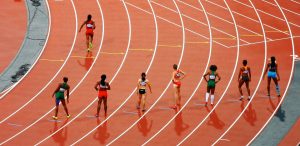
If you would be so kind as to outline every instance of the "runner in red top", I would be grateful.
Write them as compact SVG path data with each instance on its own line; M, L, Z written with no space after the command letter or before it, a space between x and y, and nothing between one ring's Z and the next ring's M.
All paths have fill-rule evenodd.
M172 79L174 91L174 106L171 106L171 108L176 109L178 105L179 107L180 105L181 97L180 93L181 81L186 75L184 72L178 69L178 65L176 64L174 64L173 67L174 70L172 74Z
M109 83L105 81L106 79L106 75L105 74L101 75L101 81L98 81L94 87L98 93L98 97L99 101L98 99L97 114L94 116L99 117L99 114L101 106L102 101L103 101L105 113L105 117L107 114L107 90L110 90L111 89Z
M88 52L92 49L93 43L92 45L94 33L93 30L96 28L95 23L95 22L90 19L92 19L92 15L89 14L87 17L87 20L83 22L83 23L80 28L79 31L80 32L83 26L86 25L86 43Z

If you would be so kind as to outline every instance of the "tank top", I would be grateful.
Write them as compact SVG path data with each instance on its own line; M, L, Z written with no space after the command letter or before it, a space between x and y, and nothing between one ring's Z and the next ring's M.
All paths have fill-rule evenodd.
M269 68L270 66L269 71L273 72L277 72L276 71L277 64L275 63L274 67L271 62L269 65Z
M147 78L144 82L142 79L139 79L139 84L142 86L146 86L146 85L148 81Z
M215 80L216 78L215 72L213 70L209 76L209 80Z
M93 29L93 21L91 20L89 21L87 21L86 24L86 29Z

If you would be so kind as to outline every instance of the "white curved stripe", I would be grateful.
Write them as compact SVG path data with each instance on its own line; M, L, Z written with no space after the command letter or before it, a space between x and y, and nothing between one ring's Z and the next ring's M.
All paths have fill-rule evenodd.
M282 7L283 10L287 11L296 15L300 16L300 14L291 10L290 10L286 8L284 8ZM277 7L277 5L265 0L261 0L264 2Z
M122 104L111 114L103 121L93 129L91 130L86 134L78 140L72 144L70 145L74 145L76 144L82 140L94 131L100 126L113 116L130 98L135 92L136 91L136 87L132 92ZM158 43L158 30L156 18L154 12L153 12L155 24L156 31L156 35L155 40L156 38L155 44L154 55L153 53L152 59L149 66L148 67L146 71L147 74L149 70L152 65L156 54ZM127 13L128 18L130 26L131 26L130 16L126 5L124 1L122 0L120 1L122 1ZM94 102L97 100L95 99L93 102Z
M71 50L70 50L66 59L60 68L50 81L35 95L31 98L30 99L28 102L23 104L20 108L16 110L11 114L2 120L0 121L0 125L1 124L10 118L25 107L41 94L50 84L57 76L63 68L69 59L71 54L73 51L75 43L77 36L77 13L76 15L76 31L74 35L73 44L72 42ZM50 13L50 9L48 5L48 1L46 1L49 11L49 16L51 16ZM5 93L5 94L0 97L0 99L8 93L9 93L10 90ZM11 90L13 89L12 87ZM50 25L49 26L50 28Z
M212 50L212 45L213 41L212 36L212 28L206 11L204 7L201 2L201 0L198 0L199 3L204 11L205 16L208 24L206 25L209 27L210 41L210 48L209 55L205 69L201 76L200 76L201 78L193 92L187 101L182 107L173 117L172 119L167 122L168 123L164 125L159 131L146 141L143 145L145 145L151 141L153 139L163 130L176 118L178 114L180 114L181 111L185 108L192 98L197 91L201 84L203 80L203 79L202 75L206 73L210 62Z
M236 119L222 135L212 144L215 145L216 145L226 134L235 124L240 118L247 109L248 107L251 103L257 92L262 81L263 77L264 70L266 66L267 56L267 42L266 38L267 39L264 26L260 16L257 11L256 7L253 4L251 0L249 0L259 20L263 34L264 39L265 43L264 44L265 52L264 61L264 65L262 69L262 73L261 73L259 81L257 86L250 100L238 117Z
M152 110L151 109L155 106L165 93L170 85L171 85L171 81L170 80L167 86L160 96L149 108L140 118L136 121L127 129L121 134L116 138L106 145L110 145L122 136L128 131L140 120L148 113L150 113L148 112ZM179 67L182 61L183 56L185 48L185 27L183 21L182 16L178 7L175 1L173 0L173 2L175 5L179 15L181 23L182 33L183 37L181 38L183 39L182 42L182 50L178 65ZM154 12L153 8L149 0L148 1L148 2L154 14Z
M12 90L17 85L24 79L35 66L39 59L43 53L48 42L48 39L50 35L51 25L51 15L49 5L47 0L46 0L46 4L48 11L49 20L48 21L49 25L48 26L48 31L44 46L43 46L42 50L35 61L32 65L32 67L24 74L26 75L24 75L14 84L0 93L1 97L0 95L0 100ZM26 6L27 8L27 5ZM28 14L28 11L27 12ZM2 94L4 95L1 95Z
M96 0L100 11L102 24L102 35L98 51L96 57L95 55L95 59L91 66L87 72L84 76L76 86L71 92L70 94L72 94L75 90L76 92L76 90L86 77L89 73L93 67L96 62L96 61L98 58L102 48L105 32L105 26L103 12L100 4L98 0ZM38 145L45 141L49 138L54 135L70 123L71 121L65 124L61 127L55 131L54 131L49 135L45 138L34 145ZM45 117L46 116L56 108L54 107L50 110L39 119L39 120Z
M66 63L70 56L72 51L73 51L75 43L77 36L78 24L77 19L77 15L75 7L73 1L71 0L75 15L76 23L75 35L72 45L72 47L67 57L67 58L64 63L59 70L47 85L48 86L54 79L62 69ZM0 145L2 145L6 143L14 138L25 131L26 130L39 121L41 118L39 119L21 131L13 136L0 143ZM0 124L2 123L16 113L27 105L34 99L36 98L38 94L37 95L33 97L30 101L25 104L19 109L9 116L0 122ZM45 87L41 90L43 90L47 87ZM39 94L41 93L40 91Z
M192 131L191 133L190 133L179 143L176 145L180 145L190 137L198 128L202 125L215 109L223 98L227 91L232 81L236 70L239 57L239 48L240 50L239 46L240 42L239 41L239 34L237 24L235 20L235 17L234 17L232 12L226 1L227 0L224 0L225 4L229 11L234 23L237 39L237 54L235 66L233 72L233 73L227 86L221 97L217 103L207 115Z
M292 31L290 27L290 24L287 19L285 15L285 14L281 8L281 7L276 0L273 0L277 3L276 4L283 16L285 21L288 28L291 39L292 49L293 55L295 55L295 49L293 35ZM288 86L289 87L293 76L294 70L294 68L295 60L293 59L291 72L288 83L287 82L287 86L285 91L281 100L278 104L278 105L282 105L281 104L283 101L288 90ZM260 130L247 145L250 145L253 141L261 132L269 122L272 118L280 106L278 106L276 108L270 117Z

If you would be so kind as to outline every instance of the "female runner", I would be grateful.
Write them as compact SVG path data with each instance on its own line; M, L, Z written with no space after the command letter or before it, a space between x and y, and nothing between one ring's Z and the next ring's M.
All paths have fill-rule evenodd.
M102 75L101 76L101 80L97 82L95 86L94 87L97 92L98 90L98 101L97 112L95 116L98 117L99 117L99 114L101 106L102 100L104 105L105 117L107 114L107 90L110 90L111 89L109 83L105 81L106 79L106 75L104 74Z
M250 100L250 94L249 83L251 80L251 72L250 67L247 66L247 60L243 60L243 65L240 69L239 75L238 76L238 80L239 84L238 86L241 96L240 100L243 100L243 93L241 88L244 83L246 84L246 86L248 94L248 100Z
M266 95L270 97L270 84L272 78L274 82L276 86L276 88L277 96L280 97L280 88L278 82L280 81L280 77L278 69L278 64L276 63L276 59L273 55L271 58L271 62L267 64L264 74L263 78L264 77L265 79L265 75L267 71L268 73L268 86L267 84L268 95Z
M59 84L55 91L54 92L52 96L53 98L55 95L56 99L56 102L55 115L51 117L55 120L57 120L58 119L57 114L58 116L59 103L61 102L67 115L67 118L70 118L70 114L68 113L68 109L66 103L65 104L64 92L67 91L67 95L66 93L67 99L67 103L69 103L69 91L70 87L67 83L69 78L65 77L63 79L64 82Z
M208 84L207 83L207 88L206 99L205 106L207 106L209 95L212 95L210 96L211 98L211 104L213 107L214 103L214 95L216 83L218 83L221 79L221 78L217 72L216 73L217 67L216 65L211 65L210 67L210 71L208 72L203 76L205 80ZM206 78L206 76L209 76L209 79ZM218 77L218 79L216 82L216 78Z
M89 14L87 17L87 20L83 22L83 23L80 28L79 31L80 32L83 26L86 25L86 40L87 50L88 52L91 51L91 50L93 46L92 41L93 43L93 38L94 34L93 30L96 28L95 23L95 22L90 19L92 19L92 15Z
M186 75L186 73L178 69L178 65L176 64L174 64L173 67L174 71L173 71L172 75L171 79L172 78L174 93L174 106L171 106L171 108L176 109L178 105L179 107L180 105L181 97L180 93L181 81Z
M138 91L137 89L138 100L137 105L137 109L140 109L141 102L143 107L142 109L143 113L146 109L145 108L147 94L146 89L146 87L148 87L150 91L150 93L152 93L151 86L149 82L146 78L146 74L143 72L141 75L141 79L138 80L137 87Z

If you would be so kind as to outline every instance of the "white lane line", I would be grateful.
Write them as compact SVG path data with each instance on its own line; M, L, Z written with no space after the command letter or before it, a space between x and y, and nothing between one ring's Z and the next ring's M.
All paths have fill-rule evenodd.
M287 9L282 7L282 9L294 14L300 16L300 14L291 10ZM268 1L264 0L261 0L264 2L277 7L276 4L274 4Z
M73 51L75 43L77 36L77 30L74 34L74 37L72 45L67 57L64 62L60 68L49 82L34 96L31 98L30 99L27 103L24 104L18 109L8 116L2 120L0 121L0 125L1 124L7 120L18 112L25 107L41 94L50 84L57 76L63 68L69 59L71 54ZM49 16L52 16L50 14L50 10L48 5L48 1L46 1L49 11ZM0 97L1 100L1 97L2 97L8 93L10 92L8 90L6 93ZM77 29L77 21L76 23L76 31ZM50 22L51 19L49 19ZM52 17L48 17L50 18Z
M169 20L159 16L156 16L156 17L169 23L181 28L182 26L179 25L171 21L169 21ZM208 40L208 39L210 39L205 36L194 31L187 28L184 29L192 33ZM125 3L135 8L145 12L149 14L151 14L151 13L135 5L128 2ZM228 48L229 47L225 45L216 41L212 41L224 47Z
M291 39L291 37L287 37L285 38L284 38L275 39L271 40L265 42L273 42L283 40ZM265 41L260 41L258 42L246 44L239 45L242 46L248 46L258 44L264 43ZM299 38L300 36L293 36L293 38ZM229 48L233 48L238 46L229 46Z
M156 133L144 143L143 142L143 146L147 144L153 139L167 127L181 112L187 105L190 101L194 95L197 91L201 84L203 80L202 75L200 76L201 78L193 92L189 98L183 106L165 125ZM209 28L210 40L210 48L209 55L205 69L203 73L201 74L205 74L206 73L210 62L212 50L212 39L213 41L212 34L212 28L206 11L200 0L198 2L201 6L204 11L205 17ZM204 104L200 105L203 106L203 105Z
M240 53L239 50L240 52L239 43L240 45L239 38L239 34L237 24L235 20L235 18L232 11L231 10L226 1L227 0L224 0L225 3L228 10L229 11L231 16L234 23L236 33L237 41L237 55L234 69L229 82L225 90L221 96L219 100L216 104L207 115L191 132L181 141L176 145L178 146L183 144L183 142L184 142L200 127L207 119L216 108L220 102L223 98L230 86L236 71L239 57Z
M146 116L148 112L149 113L154 106L158 103L167 90L171 84L171 82L170 80L167 86L163 92L159 97L149 108L145 113L128 128L118 136L106 145L111 145L113 143L121 137L127 132L135 125L145 116ZM182 32L182 50L180 58L178 64L178 66L180 66L182 61L185 49L185 25L184 25L180 10L179 9L175 1L176 0L173 0L173 2L175 5L178 12L179 17L180 17ZM154 11L151 4L149 0L148 1L148 2L153 12L154 15Z
M211 13L208 13L208 15L210 15L218 19L223 21L234 25L234 23L230 21L215 15ZM256 35L262 35L249 29L239 25L237 25L238 27L242 29L252 33ZM176 1L182 2L181 3L186 5L201 12L204 11L194 6L179 0ZM223 7L217 4L215 5L218 5L220 7L222 7L223 9L227 9ZM210 1L205 1L208 2Z
M264 42L265 53L264 60L264 65L262 69L260 78L255 90L252 94L251 98L247 105L245 106L243 110L240 114L235 120L223 134L212 144L215 145L226 135L226 134L236 123L247 109L248 109L248 107L252 101L256 94L259 88L262 81L264 70L266 66L267 56L267 47L266 36L265 29L263 25L263 23L259 14L258 13L257 9L256 8L253 4L251 0L249 0L249 1L254 9L255 12L259 20L261 27L261 28L263 32L265 44Z
M253 21L258 23L260 22L249 17L235 11L231 11L234 13L238 15ZM267 27L280 32L285 34L288 35L288 33L284 31L278 29L269 25L265 24L264 23L265 27L266 25ZM226 7L224 7L211 1L205 1L210 3L214 5L215 5L224 9L226 9Z
M272 17L282 21L285 22L285 19L283 19L271 14L259 9L257 9L259 12L260 10L260 12ZM241 4L250 8L252 8L252 7L246 4L236 0L233 0L236 2ZM290 24L294 26L299 28L300 26L291 22L287 22Z
M291 40L292 48L293 55L295 55L295 48L294 44L293 35L292 31L290 27L290 23L288 23L288 21L285 15L285 14L281 8L281 7L276 0L275 1L277 6L280 10L283 16L289 31L290 36ZM291 72L288 83L287 84L286 90L284 92L283 96L281 100L278 104L278 105L282 105L281 104L284 100L286 94L288 90L288 86L289 87L292 80L293 75L294 71L294 66L295 62L293 60L292 62L292 67ZM250 145L253 141L262 131L265 127L270 121L280 106L277 106L276 108L270 117L260 130L250 141L247 145Z
M295 3L300 5L300 2L299 2L295 0L289 0Z
M150 1L155 4L171 11L175 13L179 13L177 11L170 8L160 3L154 1ZM187 15L183 14L181 15L187 18L196 22L205 26L206 26L208 25L203 22L199 20L197 20ZM234 36L222 30L218 29L214 27L210 27L213 29L226 35L232 37L230 38L234 38ZM242 39L240 40L246 43L250 43L245 40Z
M134 93L135 93L136 89L135 87L134 90L132 92L122 104L111 114L103 121L94 128L87 133L82 137L76 141L72 144L71 145L73 146L81 141L86 137L89 135L99 127L103 124L114 115L121 109ZM155 58L158 44L158 30L156 18L154 13L153 15L155 24L156 31L155 38L155 46L154 53L152 57L151 61L146 71L147 74L153 64L154 58ZM126 10L127 17L128 17L130 33L130 39L131 37L131 20L128 9L126 4L127 3L123 1L125 0L121 0ZM128 45L128 49L130 45L130 43L129 42ZM97 100L95 99L93 102L94 102ZM90 106L93 104L88 105Z
M39 59L43 53L48 43L48 41L51 31L51 15L49 5L47 0L46 1L46 7L47 5L49 19L48 20L49 22L48 26L48 30L47 34L48 34L46 38L45 43L42 49L42 50L35 61L29 69L18 81L8 88L6 89L2 92L0 94L4 94L0 96L0 100L12 90L28 75L35 66L36 64L39 60ZM27 8L27 5L26 6Z

